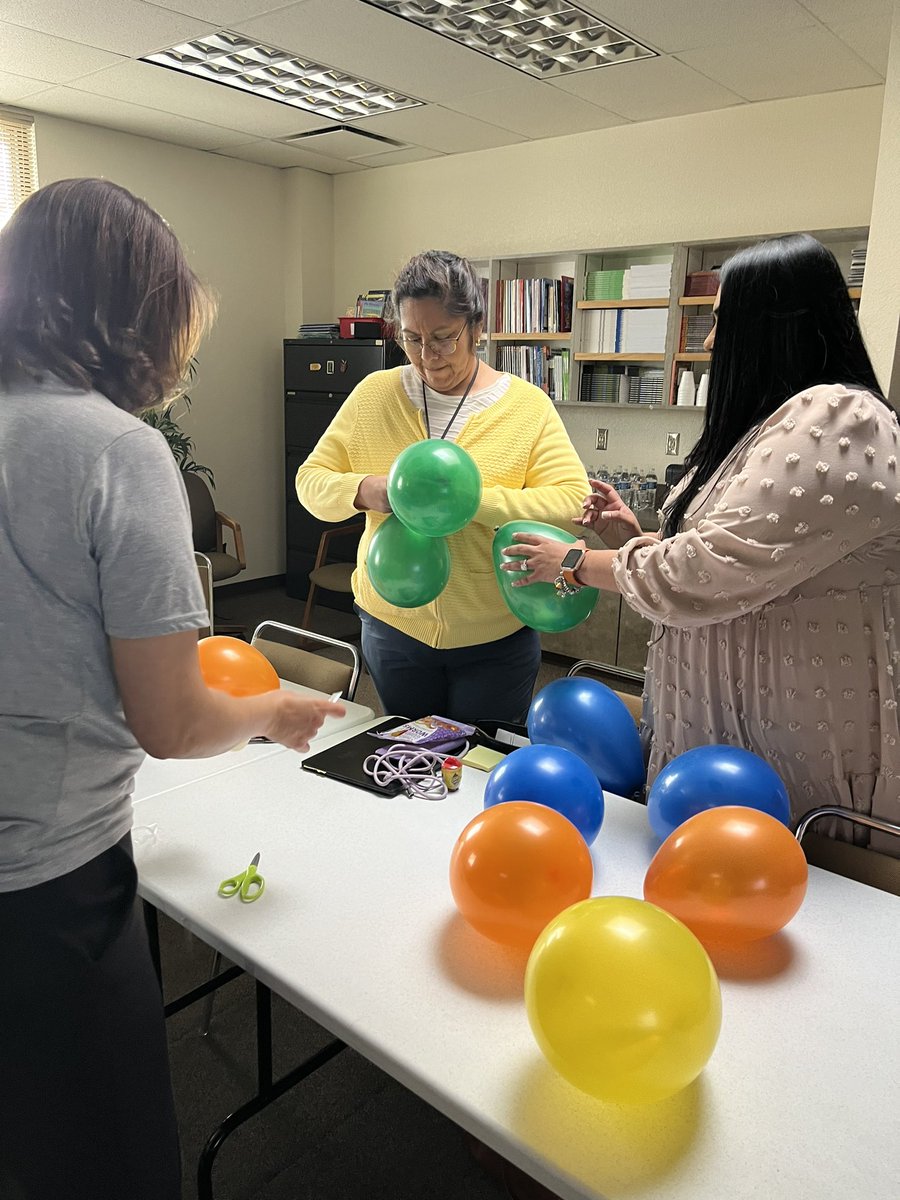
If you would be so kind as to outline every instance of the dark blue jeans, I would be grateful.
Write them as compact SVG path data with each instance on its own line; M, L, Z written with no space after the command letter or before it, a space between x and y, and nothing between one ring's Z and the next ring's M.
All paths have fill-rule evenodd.
M413 718L434 714L466 722L494 720L523 724L527 716L541 659L539 633L527 627L497 641L451 649L435 649L405 634L356 607L362 624L362 649L364 659L386 713Z

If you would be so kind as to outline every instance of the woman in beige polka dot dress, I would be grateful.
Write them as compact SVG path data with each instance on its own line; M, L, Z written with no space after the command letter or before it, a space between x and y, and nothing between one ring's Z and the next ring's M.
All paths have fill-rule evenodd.
M900 731L897 708L900 679L900 435L897 417L880 392L837 261L815 238L796 235L759 244L732 257L722 270L705 428L686 461L686 476L669 497L660 536L639 535L638 522L609 485L597 484L579 521L596 529L613 550L587 551L573 582L620 591L628 604L656 624L647 663L645 712L652 733L649 780L673 757L700 744L723 743L744 747L768 759L788 785L794 818L819 805L834 804L896 822L900 819ZM519 540L530 582L559 577L563 545L524 534ZM872 841L896 855L896 838Z

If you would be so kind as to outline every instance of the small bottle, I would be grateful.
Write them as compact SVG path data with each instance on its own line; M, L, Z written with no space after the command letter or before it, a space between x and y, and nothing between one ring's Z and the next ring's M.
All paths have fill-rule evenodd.
M701 407L705 407L707 403L709 380L709 372L704 372L701 377L697 390L695 402L696 406Z

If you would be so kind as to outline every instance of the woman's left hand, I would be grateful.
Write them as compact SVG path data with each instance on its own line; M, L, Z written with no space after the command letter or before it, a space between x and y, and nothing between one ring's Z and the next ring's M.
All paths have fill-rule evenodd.
M528 574L514 580L511 586L526 586L537 582L554 583L560 573L562 560L568 551L574 548L585 549L585 542L581 540L571 543L564 542L538 535L526 533L514 534L514 541L518 544L502 549L502 555L511 557L512 561L502 564L501 569L505 571Z

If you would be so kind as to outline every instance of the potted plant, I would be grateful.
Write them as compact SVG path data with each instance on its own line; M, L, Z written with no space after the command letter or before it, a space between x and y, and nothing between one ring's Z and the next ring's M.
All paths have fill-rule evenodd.
M143 421L163 434L182 472L205 475L211 486L215 488L214 472L208 467L197 463L194 458L194 439L182 430L172 414L176 401L172 400L163 406L145 411L140 417ZM184 403L186 413L190 411L192 400L185 394L177 398ZM196 364L192 362L189 368L189 377L192 382L196 372Z

